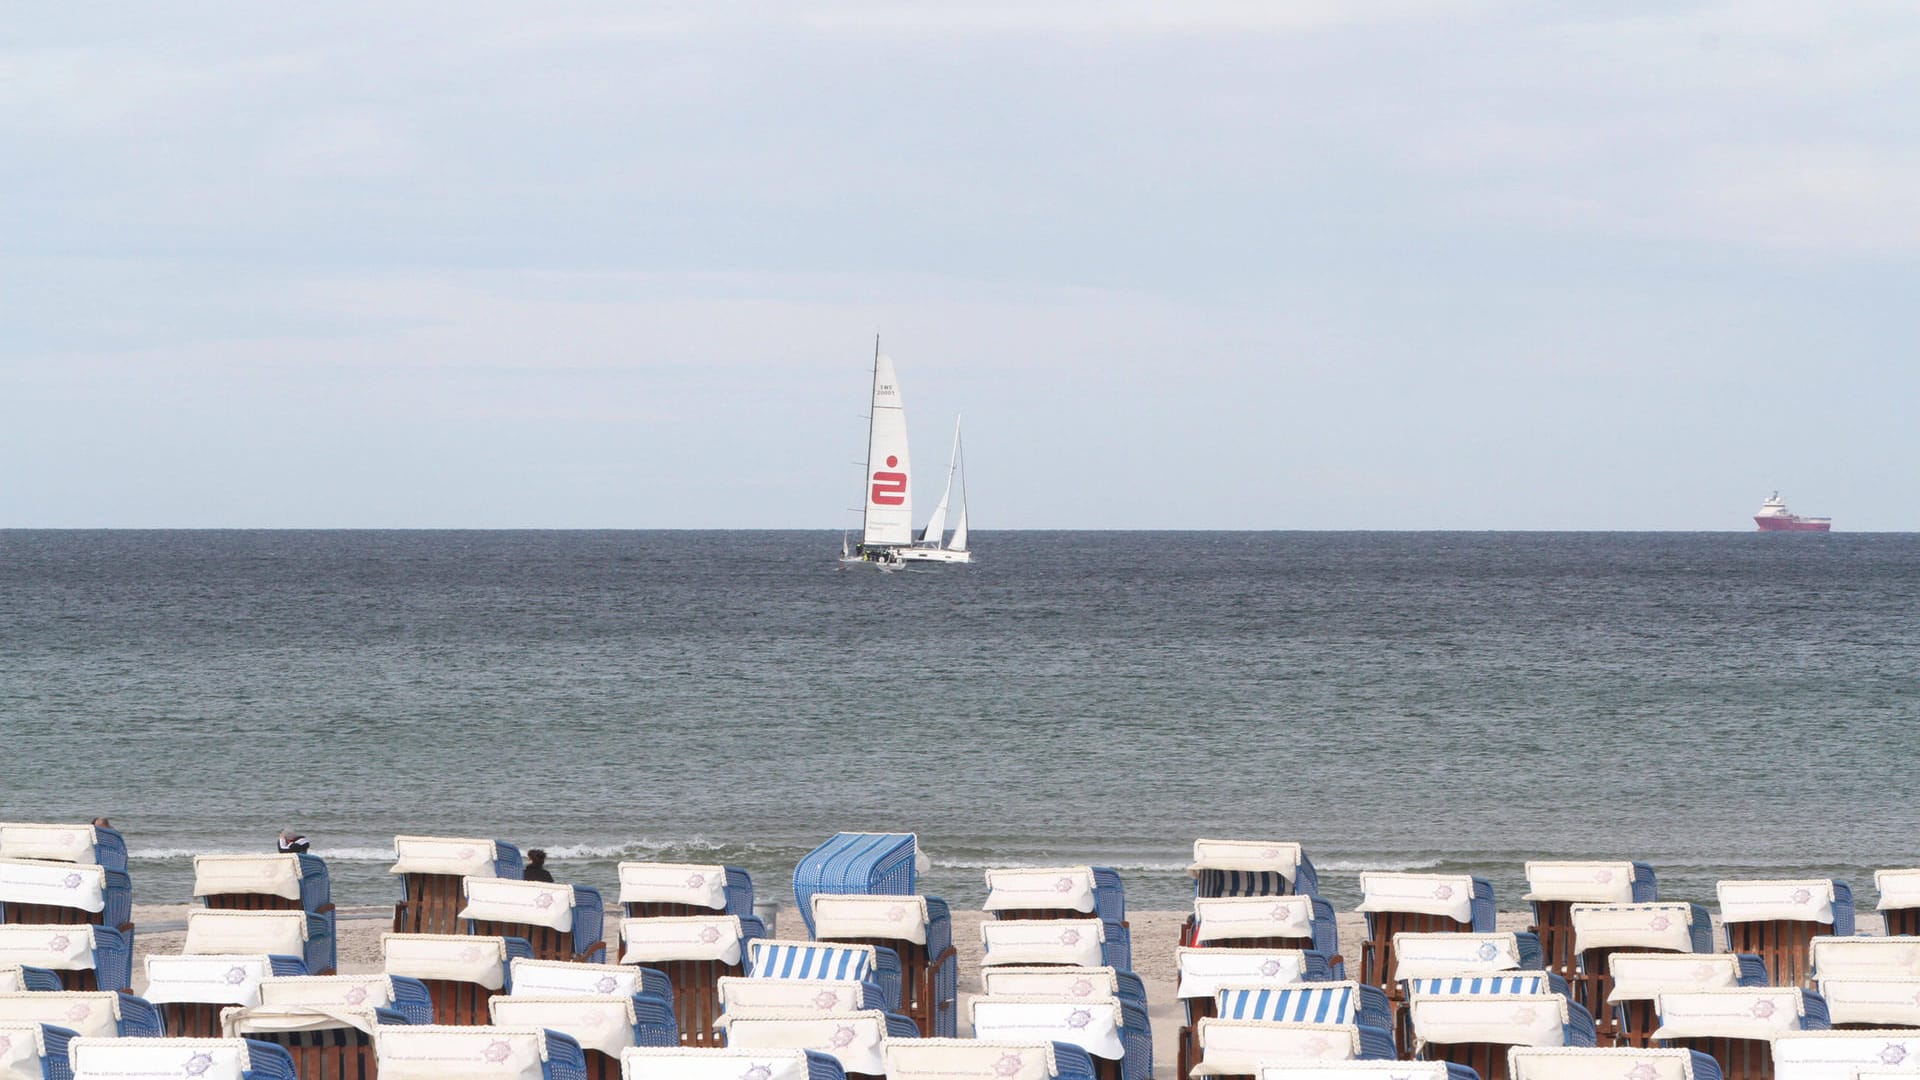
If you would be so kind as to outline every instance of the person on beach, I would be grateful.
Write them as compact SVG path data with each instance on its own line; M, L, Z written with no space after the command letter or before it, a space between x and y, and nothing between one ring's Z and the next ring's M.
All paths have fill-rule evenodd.
M277 839L277 850L281 853L303 854L308 852L310 844L307 838L290 830L282 830Z
M546 852L542 849L529 849L527 853L527 862L523 869L523 880L552 883L554 879L551 873L545 868Z

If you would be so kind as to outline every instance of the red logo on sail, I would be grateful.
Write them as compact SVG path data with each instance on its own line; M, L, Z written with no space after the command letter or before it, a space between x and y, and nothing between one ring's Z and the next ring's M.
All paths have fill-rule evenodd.
M873 482L870 493L870 499L874 504L892 506L903 505L906 500L908 478L906 472L890 471L877 471L872 474ZM891 455L886 458L886 464L889 470L897 466L898 458Z

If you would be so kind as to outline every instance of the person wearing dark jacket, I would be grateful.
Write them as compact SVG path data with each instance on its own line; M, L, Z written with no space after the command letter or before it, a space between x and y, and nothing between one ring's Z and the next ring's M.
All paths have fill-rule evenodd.
M523 880L545 882L550 883L554 881L552 874L545 868L546 852L542 849L529 849L526 854L527 862L523 869Z
M307 838L290 830L282 830L277 839L277 851L283 854L287 853L302 854L307 853L309 849L309 842Z

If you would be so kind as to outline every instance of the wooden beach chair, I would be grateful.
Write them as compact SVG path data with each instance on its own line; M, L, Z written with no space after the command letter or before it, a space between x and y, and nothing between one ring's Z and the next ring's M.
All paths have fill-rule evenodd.
M1920 1067L1920 1033L1909 1029L1818 1031L1777 1035L1771 1042L1771 1054L1775 1080L1853 1080L1875 1070L1895 1070L1912 1077Z
M679 1035L671 1015L657 998L641 995L581 995L537 996L518 994L494 997L491 1002L492 1023L504 1027L535 1027L564 1033L582 1048L587 1080L620 1080L620 1054L634 1046L679 1047Z
M1126 924L1125 888L1118 873L1111 868L1081 865L1060 867L1022 867L985 870L989 894L982 908L995 918L1042 919L1094 915L1112 924Z
M380 1024L406 1024L405 1018L396 1011L365 1006L261 1005L228 1008L219 1015L222 1038L241 1038L273 1044L286 1051L300 1080L356 1080L377 1075L378 1063L373 1040Z
M382 1072L422 1077L442 1075L467 1080L575 1080L587 1074L582 1049L572 1038L556 1031L531 1027L467 1026L422 1026L382 1024L375 1027L375 1052Z
M74 1039L67 1045L72 1080L120 1080L137 1077L181 1076L199 1080L299 1080L290 1056L278 1045L245 1039L193 1038L114 1038L84 1037Z
M1136 974L1111 967L1025 966L982 967L980 975L984 994L991 996L1040 996L1095 1001L1112 1000L1120 1003L1123 1017L1121 1037L1127 1059L1150 1063L1154 1059L1150 1013L1144 984Z
M464 906L463 877L488 876L512 880L521 879L522 861L518 848L502 841L479 839L395 836L395 861L389 872L399 876L402 899L396 904L393 931L400 934L457 934L465 931L459 912Z
M618 865L619 899L626 917L651 917L700 916L720 912L745 917L754 915L754 892L751 877L745 869L719 865L623 862Z
M1616 952L1712 953L1711 917L1702 905L1677 902L1651 902L1618 904L1573 903L1568 910L1575 961L1575 973L1569 978L1575 999L1594 1015L1601 1047L1615 1045L1623 1036L1617 1012L1611 1005L1612 981L1607 959ZM1639 1027L1642 1041L1628 1045L1645 1046L1644 1035L1651 1030L1651 1015L1643 1014Z
M1152 1070L1151 1054L1144 1058L1128 1054L1126 1007L1116 998L1101 1000L1071 996L982 994L969 1000L969 1017L975 1037L996 1041L1043 1040L1076 1046L1088 1054L1097 1080L1144 1080Z
M1393 1029L1401 1046L1412 1046L1412 1035L1406 1009L1416 983L1424 984L1428 992L1469 993L1520 992L1512 980L1498 981L1499 977L1537 974L1543 977L1529 982L1527 992L1568 992L1567 981L1543 970L1543 954L1536 937L1529 932L1453 932L1396 934L1392 940L1394 961L1386 994L1393 1008ZM1438 990L1435 984L1442 981L1451 989Z
M1559 993L1517 994L1415 994L1408 1003L1415 1055L1423 1059L1447 1061L1471 1068L1484 1080L1507 1080L1508 1051L1514 1047L1593 1047L1595 1035L1591 1018L1584 1009Z
M1321 982L1333 979L1325 954L1310 950L1179 947L1176 951L1177 978L1176 995L1182 1006L1183 1023L1176 1036L1177 1072L1180 1077L1189 1076L1198 1060L1198 1023L1215 1015L1218 993L1227 987L1284 986L1306 981Z
M1279 1061L1334 1062L1369 1058L1357 1025L1309 1024L1210 1017L1200 1020L1196 1028L1197 1060L1188 1076L1255 1078L1267 1063Z
M209 909L245 911L302 911L308 915L309 934L304 958L312 975L331 974L337 967L337 939L335 905L331 902L329 873L323 859L307 854L201 854L194 857L194 896Z
M131 919L131 886L126 872L99 865L42 860L0 858L0 923L26 925L94 925L120 931L131 941L134 929Z
M259 986L271 974L304 974L304 968L292 957L280 957L281 969L276 973L274 959L266 954L204 954L171 956L150 955L145 958L146 989L143 996L161 1011L168 1035L201 1038L222 1038L220 1013L227 1008L259 1005Z
M883 1044L882 1055L888 1080L1094 1080L1092 1060L1076 1046L1039 1040L996 1040L944 1038L911 1039L888 1040Z
M1877 894L1876 908L1884 918L1886 936L1920 936L1920 868L1877 869L1874 876Z
M754 1010L736 1010L723 1015L718 1022L727 1047L751 1050L808 1050L835 1057L848 1078L881 1078L885 1076L881 1048L888 1039L913 1039L920 1035L911 1020L899 1014L880 1011L841 1012Z
M166 1033L160 1011L145 999L129 994L97 991L93 992L59 991L0 994L0 1022L26 1022L56 1025L82 1036L113 1037L161 1037Z
M1507 1054L1507 1080L1686 1080L1721 1080L1718 1064L1711 1057L1696 1051L1673 1048L1625 1048L1525 1047L1515 1046Z
M1657 901L1657 879L1651 865L1637 861L1528 861L1524 867L1530 891L1523 898L1530 903L1535 920L1531 929L1541 942L1545 968L1573 981L1578 968L1570 910L1574 904L1624 904Z
M22 973L13 989L45 989L48 974L58 983L52 989L131 991L132 957L131 933L92 924L0 924L0 965L18 964ZM0 990L10 988L0 982Z
M795 866L792 894L812 936L812 896L816 893L907 896L915 894L918 868L917 838L914 834L884 833L839 833L812 851Z
M1795 1032L1826 1030L1828 1022L1822 998L1796 987L1759 987L1702 991L1661 992L1654 1001L1659 1026L1652 1035L1656 1044L1697 1050L1714 1057L1726 1080L1773 1080L1772 1045L1776 1038Z
M1810 986L1809 945L1814 936L1852 936L1855 932L1855 914L1851 891L1844 881L1829 879L1806 879L1802 880L1720 881L1716 888L1729 951L1760 956L1775 986Z
M493 994L511 989L511 958L530 957L531 947L522 939L460 935L386 934L382 936L384 973L420 981L432 1002L435 1026L486 1025L489 1021L488 1001Z
M716 1046L715 1025L721 1012L717 984L722 977L746 974L746 946L764 934L757 918L717 914L702 916L629 918L621 920L622 965L641 965L662 973L672 986L672 1009L683 1046Z
M320 976L268 976L259 985L260 1005L271 1007L287 1007L367 1009L396 1012L405 1023L422 1025L434 1023L432 998L425 984L418 979L382 973Z
M845 1080L845 1073L837 1059L828 1054L802 1050L753 1050L725 1047L683 1047L677 1048L630 1048L622 1053L623 1080L738 1080L744 1076L753 1080Z
M462 878L462 891L466 902L459 915L467 921L466 931L480 936L514 937L528 941L536 959L589 962L605 956L604 919L601 894L591 887L487 877Z
M936 1037L951 1037L956 1034L959 960L952 941L951 918L947 904L939 898L920 896L874 896L819 893L812 896L814 936L816 941L868 945L893 951L899 962L901 993L895 1010L913 1019L920 1030Z
M1365 915L1368 936L1362 945L1360 981L1380 986L1393 996L1393 940L1396 934L1467 931L1492 932L1495 928L1494 890L1486 878L1453 874L1423 874L1388 872L1362 872L1359 877L1364 899L1357 909Z
M1723 953L1634 952L1615 949L1605 957L1609 981L1606 1003L1613 1013L1617 1044L1633 1048L1650 1047L1658 1024L1657 999L1661 993L1766 987L1766 969L1757 957Z

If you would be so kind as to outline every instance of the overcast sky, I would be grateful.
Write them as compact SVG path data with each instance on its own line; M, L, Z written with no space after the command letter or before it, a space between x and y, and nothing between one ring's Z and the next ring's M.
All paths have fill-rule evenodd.
M1326 0L1154 3L329 3L37 5L16 8L0 36L0 526L836 527L856 500L873 334L898 363L924 508L935 498L954 415L964 413L974 528L1741 529L1770 490L1847 530L1920 530L1920 361L1915 352L1920 236L1920 11L1907 2L1663 4Z

